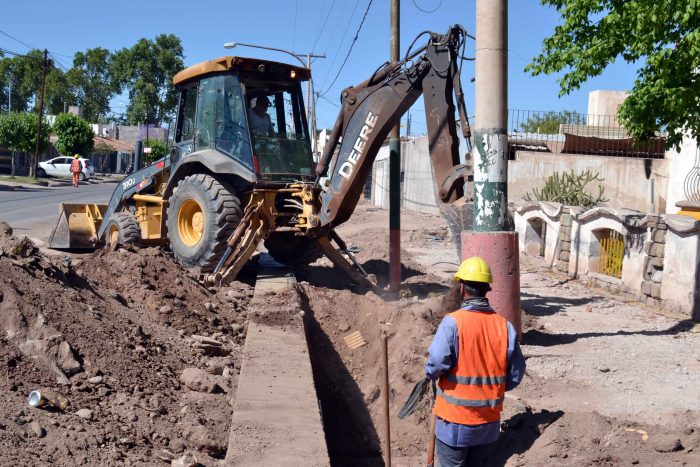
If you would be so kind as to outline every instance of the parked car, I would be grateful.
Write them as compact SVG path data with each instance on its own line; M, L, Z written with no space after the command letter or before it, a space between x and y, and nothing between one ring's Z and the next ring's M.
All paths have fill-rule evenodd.
M73 158L60 156L44 162L39 162L37 172L38 177L54 176L71 177L70 166ZM79 178L82 181L94 176L94 168L88 159L84 158L78 158L82 164L82 172Z

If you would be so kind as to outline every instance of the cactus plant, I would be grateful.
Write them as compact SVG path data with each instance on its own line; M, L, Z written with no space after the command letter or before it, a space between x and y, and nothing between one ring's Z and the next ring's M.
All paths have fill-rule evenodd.
M586 192L585 189L587 184L594 181L602 182L605 180L600 178L598 173L592 174L589 169L576 175L573 169L569 172L556 172L548 178L542 188L533 188L532 195L528 191L523 198L527 201L550 201L559 203L570 206L581 206L586 208L590 208L610 200L603 197L604 192L604 188L600 183L598 186L598 194L594 196Z

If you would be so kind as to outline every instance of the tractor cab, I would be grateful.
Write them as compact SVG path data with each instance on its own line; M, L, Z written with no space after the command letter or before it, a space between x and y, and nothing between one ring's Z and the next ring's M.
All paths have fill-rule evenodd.
M252 184L283 182L311 181L313 162L308 127L305 114L301 83L310 79L309 69L270 61L236 57L224 57L195 65L177 74L173 80L180 94L172 162L174 166L191 163L200 163L214 173L236 174L244 182Z

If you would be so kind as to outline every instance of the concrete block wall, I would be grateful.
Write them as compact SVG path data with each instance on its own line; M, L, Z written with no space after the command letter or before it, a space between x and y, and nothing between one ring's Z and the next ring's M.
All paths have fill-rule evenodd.
M561 219L565 208L560 203L540 202L521 204L515 208L514 217L515 230L518 234L520 251L524 252L532 256L543 256L544 264L551 268L556 264L560 255L561 235Z
M660 290L661 305L673 311L680 312L695 320L700 322L700 221L688 216L676 215L665 215L665 222L667 226L663 251L663 275Z
M543 265L568 274L583 281L607 288L630 300L680 313L691 319L700 320L700 221L687 216L647 214L637 211L599 207L587 210L579 207L568 207L555 203L535 202L517 205L513 211L515 228L519 235L519 248L522 253L534 256L542 256ZM624 238L624 251L621 278L613 277L598 272L601 236L602 231L607 229L619 232Z
M646 254L643 280L641 286L641 294L640 301L653 306L659 306L661 297L661 286L664 275L665 242L668 226L662 217L651 218L647 226L649 229L650 235L644 246L644 251Z

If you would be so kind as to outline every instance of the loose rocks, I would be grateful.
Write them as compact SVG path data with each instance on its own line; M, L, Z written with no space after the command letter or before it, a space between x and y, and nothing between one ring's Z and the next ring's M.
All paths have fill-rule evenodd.
M77 416L84 419L88 420L92 420L93 416L93 411L89 409L81 409L76 412Z
M194 391L212 393L221 391L221 387L217 383L214 377L208 373L197 368L187 368L180 374L180 381L188 388Z

